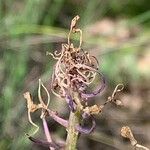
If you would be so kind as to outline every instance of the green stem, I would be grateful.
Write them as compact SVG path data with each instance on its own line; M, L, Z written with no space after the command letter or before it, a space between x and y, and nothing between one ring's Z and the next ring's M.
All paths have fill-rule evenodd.
M70 112L69 122L68 133L66 142L66 146L65 150L77 150L77 142L79 133L75 128L75 127L78 123L79 125L80 115L79 111L78 111L74 113L72 112Z

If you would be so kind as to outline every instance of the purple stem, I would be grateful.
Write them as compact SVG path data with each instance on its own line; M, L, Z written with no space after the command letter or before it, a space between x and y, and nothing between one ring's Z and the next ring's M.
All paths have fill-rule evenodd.
M76 130L77 130L81 133L86 134L90 134L92 132L96 125L94 118L91 116L87 117L92 119L92 126L88 128L84 127L80 125L78 125L76 126ZM68 124L68 120L66 120L62 118L61 118L57 115L56 114L56 113L50 110L47 110L50 116L57 122L61 125L65 127L66 128L68 128L69 122Z
M42 120L45 134L48 142L52 142L52 140L49 129L48 128L47 122L46 121L44 116L42 119ZM51 150L56 150L54 148L50 147L48 148Z
M49 114L49 116L50 116L57 122L61 125L65 127L68 127L68 123L69 125L68 121L58 116L55 112L51 110L47 110Z

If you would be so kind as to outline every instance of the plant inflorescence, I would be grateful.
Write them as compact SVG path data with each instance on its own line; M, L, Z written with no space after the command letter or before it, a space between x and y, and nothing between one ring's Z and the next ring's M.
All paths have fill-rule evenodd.
M50 150L59 149L74 150L77 146L77 142L79 133L86 134L90 134L94 129L96 125L95 121L94 116L101 113L106 104L110 103L114 103L117 105L122 105L122 102L115 97L117 93L123 90L124 86L122 84L118 84L115 88L111 96L108 97L107 101L103 104L99 105L95 104L91 106L88 102L94 98L97 94L101 93L104 89L106 84L105 79L101 72L99 70L99 65L98 61L95 56L90 55L88 52L82 49L82 30L77 27L77 21L79 20L79 16L75 16L71 22L70 29L68 36L68 42L62 45L61 52L55 51L54 54L47 52L47 55L51 55L56 61L53 71L51 83L51 92L60 99L63 99L67 104L70 111L70 116L68 120L61 118L58 113L54 111L49 107L50 101L50 96L49 92L40 79L39 78L38 97L39 102L37 105L33 102L31 94L28 92L24 93L24 97L27 101L28 115L29 122L36 128L32 135L27 134L28 138L35 143L49 148ZM51 117L53 119L62 126L66 128L67 132L67 137L66 142L62 143L55 142L51 136L46 119L47 117ZM48 141L42 141L44 140L34 138L33 135L39 130L39 126L32 121L31 113L33 113L38 110L42 111L40 117L43 123L44 130L47 140ZM74 46L73 42L71 42L71 35L78 32L79 36L79 46L77 47ZM42 88L46 92L47 100L43 100L41 92ZM94 89L89 92L91 86L95 85L95 80L98 79L98 85ZM85 121L91 125L85 126L84 124ZM121 135L126 135L125 133Z

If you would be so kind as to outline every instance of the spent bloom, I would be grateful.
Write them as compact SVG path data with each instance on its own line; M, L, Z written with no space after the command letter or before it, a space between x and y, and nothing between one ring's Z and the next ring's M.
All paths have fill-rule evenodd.
M79 16L75 16L71 22L70 29L68 36L68 42L62 45L60 52L56 51L53 54L47 51L47 55L51 55L56 61L56 63L53 69L52 79L51 84L51 92L60 99L63 99L67 103L69 108L71 112L80 112L80 119L82 123L76 124L75 128L78 132L82 133L87 134L91 133L95 127L96 123L95 122L94 115L99 114L107 103L112 102L118 105L122 105L122 101L115 99L116 93L120 92L123 88L123 84L118 84L115 89L112 95L108 99L105 103L99 106L95 104L92 106L89 105L88 101L93 99L91 98L95 96L103 91L105 87L105 79L101 72L98 70L99 66L98 61L95 56L90 55L88 52L82 49L82 29L77 28L76 24L79 19ZM39 101L38 105L34 103L31 96L29 92L24 93L24 96L27 101L28 115L29 121L32 125L36 127L36 129L33 135L38 131L39 127L32 121L31 114L38 110L41 110L41 114L40 118L42 119L45 133L47 141L36 139L29 135L28 136L30 140L36 143L50 148L51 149L55 148L56 149L62 149L66 145L54 142L51 136L47 126L46 117L50 117L67 129L69 125L69 121L64 119L60 117L58 113L54 111L49 108L50 98L49 92L43 84L41 80L39 80L38 97ZM75 47L71 40L71 35L78 32L79 36L79 46ZM41 94L41 88L43 88L47 95L47 100L43 100ZM95 79L98 79L98 84L92 91L88 90L95 85ZM85 120L89 122L90 126L87 127L83 125Z
M133 146L135 150L148 150L150 149L142 145L138 144L138 143L134 136L133 135L132 131L131 131L130 127L126 126L123 126L121 129L121 136L130 140L131 145Z

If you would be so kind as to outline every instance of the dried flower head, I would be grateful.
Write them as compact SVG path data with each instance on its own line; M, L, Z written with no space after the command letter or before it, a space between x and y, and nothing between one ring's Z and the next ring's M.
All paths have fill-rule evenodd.
M130 138L129 139L133 138L133 135L130 128L127 126L125 126L121 128L121 135L126 138Z
M121 134L124 138L128 138L130 140L131 144L131 145L135 146L137 143L137 142L134 137L131 130L128 126L125 126L121 128Z
M146 147L137 143L136 139L135 139L131 130L130 127L126 126L123 126L121 129L121 136L125 137L123 138L128 138L130 140L131 144L134 148L136 150L148 150L150 149Z
M75 16L77 17L74 17L71 23L69 35L68 33L68 44L62 44L62 49L60 53L55 52L54 54L50 53L49 54L53 56L53 58L57 60L53 73L52 80L51 88L53 93L57 96L61 98L65 98L68 96L66 95L71 95L71 91L79 93L83 99L86 98L92 97L96 95L104 89L105 83L104 77L98 71L99 65L97 59L81 48L82 42L82 30L77 28L76 27L77 20L79 19L79 16ZM91 92L91 94L86 93L86 89L93 83L96 76L100 76L101 80L100 87L98 85L98 89L96 89L96 91ZM73 43L71 43L70 39L71 33L76 33L79 32L80 34L80 43L78 47L74 47Z
M52 79L51 84L51 90L53 94L62 99L65 99L69 107L71 112L75 114L79 114L80 121L74 125L74 130L75 130L81 133L87 134L91 133L94 129L96 125L95 120L93 116L98 114L102 112L102 110L107 103L112 102L118 105L122 105L121 101L116 99L115 97L118 92L122 91L123 87L123 84L118 84L112 94L104 104L99 106L95 104L93 106L89 106L88 101L90 98L95 96L103 91L105 87L106 82L104 77L98 69L99 68L99 64L97 59L86 51L81 48L82 44L82 30L77 27L77 21L81 18L77 15L72 19L68 36L68 43L62 44L62 48L61 48L60 52L55 51L54 54L47 52L47 55L50 55L57 61L53 69ZM52 148L58 149L62 147L54 142L51 137L46 120L46 117L50 117L58 123L67 129L68 129L70 125L68 120L66 120L60 117L59 114L49 108L50 96L48 91L40 79L39 78L38 96L39 104L34 104L29 92L25 92L24 96L27 101L28 115L29 122L36 128L34 135L38 131L39 127L33 122L31 117L31 113L33 113L37 110L41 110L41 115L40 117L43 123L43 126L47 141L36 139L31 136L28 136L30 140L36 143L50 148L50 150L55 150ZM79 46L75 47L71 40L71 35L74 33L79 33ZM98 84L93 91L87 92L95 83L95 79L99 79ZM42 98L41 89L45 89L44 90L47 96L46 100ZM88 122L88 127L84 124Z

